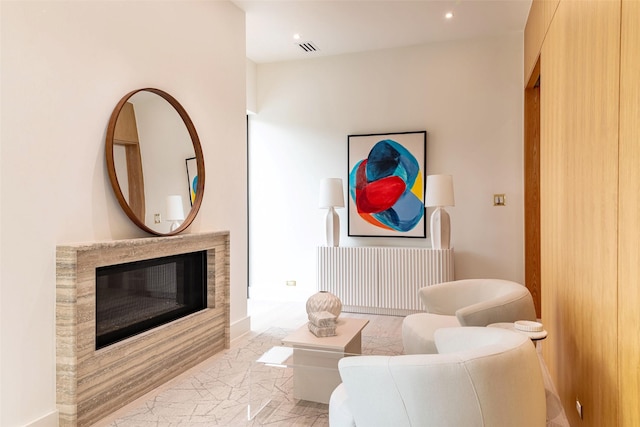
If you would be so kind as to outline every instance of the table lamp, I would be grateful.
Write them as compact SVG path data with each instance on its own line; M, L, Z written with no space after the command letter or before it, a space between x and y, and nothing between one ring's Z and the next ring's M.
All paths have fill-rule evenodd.
M174 231L176 229L180 226L180 221L183 221L185 219L182 199L182 196L178 195L171 195L167 196L166 203L166 220L171 222L170 231Z
M340 225L338 216L334 208L344 208L344 200L342 180L339 178L326 178L321 180L320 187L319 208L328 208L326 219L326 246L339 246Z
M449 215L444 208L446 206L455 206L454 200L453 181L451 175L428 175L426 182L426 201L425 206L430 207L436 207L431 216L430 226L432 245L433 249L450 249L450 219Z

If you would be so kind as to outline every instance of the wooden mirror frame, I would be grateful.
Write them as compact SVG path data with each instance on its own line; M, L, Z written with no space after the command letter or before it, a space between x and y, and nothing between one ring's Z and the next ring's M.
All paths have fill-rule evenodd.
M120 205L128 217L141 229L151 234L161 236L168 236L175 235L185 230L194 221L202 202L204 192L205 178L204 158L200 141L193 123L185 110L177 100L167 93L161 90L153 88L144 88L129 92L118 102L110 117L106 135L106 144L105 148L107 169L110 181L116 197ZM188 214L180 226L169 233L164 233L154 230L145 224L144 217L144 195L141 189L138 199L133 208L125 198L116 174L114 158L114 145L117 121L121 112L131 97L140 92L151 92L163 98L174 108L182 119L190 135L195 153L198 177L196 191L196 197ZM137 152L139 166L133 168L139 170L133 174L138 176L134 178L142 184L143 180L139 149L136 145L132 152ZM134 212L134 208L143 214L141 218ZM128 170L132 167L127 165ZM140 207L140 200L143 205Z

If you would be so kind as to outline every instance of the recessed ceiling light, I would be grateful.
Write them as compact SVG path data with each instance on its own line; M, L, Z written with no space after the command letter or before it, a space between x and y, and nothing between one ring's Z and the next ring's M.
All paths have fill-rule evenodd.
M293 35L293 37L295 40L299 40L300 38L300 34L297 33Z
M454 15L453 12L448 12L446 13L445 14L445 18L448 19L452 19Z

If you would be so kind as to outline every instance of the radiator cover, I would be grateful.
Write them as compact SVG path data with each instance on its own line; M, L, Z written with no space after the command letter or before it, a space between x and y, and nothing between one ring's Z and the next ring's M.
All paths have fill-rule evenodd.
M317 247L317 270L316 274L318 290L326 290L339 297L343 305L343 311L348 312L395 315L406 315L424 310L418 296L418 290L422 287L454 280L454 249L370 247Z

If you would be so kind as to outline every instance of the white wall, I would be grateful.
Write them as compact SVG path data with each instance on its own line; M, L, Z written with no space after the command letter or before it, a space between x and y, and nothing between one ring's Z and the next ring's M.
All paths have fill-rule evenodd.
M246 238L245 47L244 13L231 3L222 1L126 2L101 1L5 2L1 3L1 33L2 89L0 194L2 202L0 214L1 252L1 402L0 425L8 427L28 425L38 420L38 426L55 425L55 245L75 242L145 237L120 210L110 186L105 168L104 141L108 119L118 100L128 91L143 87L156 87L169 92L184 106L200 135L206 162L207 182L202 209L189 232L231 230L231 321L246 326Z
M341 177L347 184L347 135L353 134L427 130L427 174L447 173L454 176L456 206L447 209L451 216L453 245L456 251L456 278L493 277L523 281L522 74L523 48L522 33L498 38L452 42L324 58L258 65L258 114L250 117L250 276L252 293L286 295L293 294L285 285L285 280L298 280L297 290L315 290L315 246L324 244L324 210L317 207L319 180L324 177ZM340 209L342 246L403 246L430 247L429 239L376 238L347 237L347 209ZM493 207L493 193L506 193L507 207Z
M257 70L257 66L254 62L247 58L246 63L246 71L247 105L247 113L254 114L257 110Z

